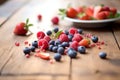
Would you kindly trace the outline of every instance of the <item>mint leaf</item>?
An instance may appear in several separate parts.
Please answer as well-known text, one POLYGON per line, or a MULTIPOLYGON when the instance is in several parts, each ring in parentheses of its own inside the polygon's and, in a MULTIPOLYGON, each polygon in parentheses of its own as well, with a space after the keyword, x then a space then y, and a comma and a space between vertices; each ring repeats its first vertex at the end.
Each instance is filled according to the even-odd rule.
POLYGON ((63 30, 59 31, 55 34, 55 38, 58 38, 63 31, 61 31, 63 30))

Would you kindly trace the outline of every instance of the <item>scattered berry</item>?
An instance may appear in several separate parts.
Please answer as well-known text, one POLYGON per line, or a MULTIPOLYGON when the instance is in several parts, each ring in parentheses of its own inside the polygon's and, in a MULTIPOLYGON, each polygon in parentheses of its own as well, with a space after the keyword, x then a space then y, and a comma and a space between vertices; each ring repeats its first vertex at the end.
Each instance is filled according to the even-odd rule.
POLYGON ((60 45, 65 48, 65 47, 69 47, 69 43, 68 42, 64 42, 60 45))
POLYGON ((38 41, 34 41, 33 43, 32 41, 32 46, 35 46, 33 47, 38 48, 38 41))
POLYGON ((49 30, 45 33, 49 36, 53 33, 51 32, 53 31, 49 30))
POLYGON ((62 47, 58 47, 57 52, 57 53, 64 54, 64 48, 62 47))
POLYGON ((41 39, 38 41, 38 45, 41 49, 42 50, 47 50, 49 45, 47 40, 43 39, 41 39))
POLYGON ((84 39, 86 38, 82 39, 79 43, 79 46, 83 46, 88 47, 90 44, 90 40, 88 39, 84 39))
POLYGON ((77 54, 78 53, 74 50, 68 50, 68 54, 70 58, 76 58, 77 54))
POLYGON ((59 39, 57 39, 54 44, 56 46, 57 46, 62 43, 61 42, 59 39))
POLYGON ((50 54, 48 53, 36 53, 35 56, 45 60, 50 60, 50 54))
POLYGON ((43 39, 45 35, 46 34, 42 31, 38 31, 40 32, 37 32, 37 38, 39 39, 43 39))
POLYGON ((66 30, 63 32, 67 35, 70 33, 68 32, 70 31, 66 30))
POLYGON ((49 51, 52 51, 53 45, 49 45, 49 49, 48 47, 49 51))
POLYGON ((59 36, 59 40, 62 42, 68 42, 69 40, 67 35, 66 34, 62 34, 59 36))
POLYGON ((72 41, 73 35, 69 34, 68 37, 69 41, 72 41))
POLYGON ((50 40, 49 43, 49 45, 54 45, 55 43, 55 41, 54 40, 50 40))
POLYGON ((24 44, 27 45, 28 43, 28 41, 24 41, 24 44))
POLYGON ((79 46, 78 48, 78 52, 83 53, 87 52, 86 51, 86 48, 83 46, 79 46))
POLYGON ((51 20, 52 23, 56 25, 59 23, 59 18, 57 17, 53 17, 51 20))
POLYGON ((37 17, 40 22, 42 19, 42 15, 40 14, 39 13, 37 17))
POLYGON ((15 42, 16 47, 17 46, 20 46, 20 43, 19 42, 15 42))
POLYGON ((73 35, 78 32, 77 29, 72 27, 72 28, 69 29, 69 34, 72 34, 73 35))
POLYGON ((79 29, 77 30, 79 34, 82 34, 83 32, 83 30, 81 29, 79 29))
POLYGON ((72 43, 71 41, 70 48, 72 48, 77 51, 78 46, 78 42, 77 41, 73 41, 72 43))
POLYGON ((26 47, 23 49, 24 54, 27 55, 25 54, 30 54, 31 51, 30 48, 26 47))
POLYGON ((62 54, 57 53, 54 55, 54 59, 57 61, 60 61, 62 56, 60 55, 62 54))
POLYGON ((75 36, 72 38, 72 41, 77 41, 78 42, 82 40, 84 38, 78 33, 73 35, 75 36))
POLYGON ((105 52, 100 52, 99 55, 100 58, 105 59, 107 55, 105 52))
POLYGON ((30 49, 32 52, 35 52, 35 46, 31 46, 30 49))
POLYGON ((49 36, 46 36, 43 38, 49 42, 51 39, 49 36))
POLYGON ((58 29, 60 28, 56 27, 52 30, 56 33, 60 30, 58 29))
POLYGON ((53 46, 52 50, 53 52, 57 52, 58 47, 57 46, 53 46))
POLYGON ((98 41, 98 37, 96 36, 94 36, 91 38, 94 43, 97 43, 98 41))

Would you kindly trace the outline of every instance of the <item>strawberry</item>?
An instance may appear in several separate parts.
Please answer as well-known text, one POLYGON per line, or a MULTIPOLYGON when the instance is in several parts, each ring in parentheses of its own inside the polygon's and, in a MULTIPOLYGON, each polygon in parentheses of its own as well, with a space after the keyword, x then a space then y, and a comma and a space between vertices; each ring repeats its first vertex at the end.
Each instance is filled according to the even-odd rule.
POLYGON ((84 7, 82 6, 80 6, 76 8, 76 11, 79 13, 83 13, 84 11, 84 7))
POLYGON ((26 21, 26 23, 22 22, 16 25, 16 26, 13 32, 14 32, 15 35, 27 35, 25 34, 29 31, 29 27, 34 25, 32 24, 28 24, 29 20, 28 18, 26 21))
POLYGON ((89 16, 85 13, 80 13, 79 15, 78 13, 78 17, 77 15, 78 19, 83 20, 90 20, 90 16, 89 16))
POLYGON ((101 11, 102 11, 102 6, 95 6, 94 9, 93 17, 96 18, 98 13, 101 11))
POLYGON ((104 11, 99 12, 96 16, 96 19, 103 20, 101 19, 106 19, 108 14, 109 13, 105 13, 104 11))
POLYGON ((89 8, 88 6, 85 10, 85 12, 89 17, 93 17, 94 9, 91 5, 89 8))
POLYGON ((114 16, 117 12, 117 9, 112 7, 111 6, 110 11, 114 16))
POLYGON ((83 46, 88 47, 90 44, 90 40, 88 39, 84 39, 86 38, 82 39, 79 43, 78 42, 79 46, 83 46))
POLYGON ((71 7, 69 7, 66 12, 67 16, 67 17, 74 18, 76 17, 78 13, 77 13, 76 9, 75 9, 71 7))

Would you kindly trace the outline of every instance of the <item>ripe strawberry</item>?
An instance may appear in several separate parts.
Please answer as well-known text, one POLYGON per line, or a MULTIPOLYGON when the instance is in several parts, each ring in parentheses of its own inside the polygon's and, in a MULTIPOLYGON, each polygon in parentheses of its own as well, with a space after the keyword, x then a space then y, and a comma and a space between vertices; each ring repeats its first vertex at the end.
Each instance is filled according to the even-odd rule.
POLYGON ((77 12, 74 8, 70 7, 71 8, 68 8, 66 13, 67 17, 74 18, 76 17, 78 13, 77 12))
POLYGON ((53 24, 57 25, 59 22, 59 18, 56 16, 52 18, 51 21, 53 24))
POLYGON ((69 29, 69 34, 72 34, 73 35, 78 32, 77 29, 72 27, 72 28, 69 29))
POLYGON ((82 40, 84 38, 78 33, 74 34, 74 37, 72 39, 72 41, 77 41, 78 42, 82 40))
POLYGON ((93 17, 94 9, 91 5, 89 8, 88 6, 85 10, 85 12, 89 17, 93 17))
POLYGON ((103 6, 102 9, 102 11, 110 11, 110 8, 107 6, 103 6))
POLYGON ((65 34, 61 34, 59 37, 60 42, 68 42, 69 40, 67 35, 65 34))
POLYGON ((94 9, 93 17, 96 18, 99 12, 102 11, 102 6, 95 6, 94 9))
POLYGON ((79 15, 78 13, 78 17, 77 15, 78 19, 83 20, 90 20, 90 16, 89 16, 85 13, 80 13, 79 15))
POLYGON ((100 12, 96 15, 96 19, 103 20, 101 19, 106 19, 107 17, 107 15, 105 14, 108 14, 103 11, 102 11, 100 12))
POLYGON ((38 39, 38 46, 42 49, 40 50, 44 50, 48 49, 49 43, 48 45, 48 41, 44 39, 40 39, 39 41, 38 39))
POLYGON ((117 12, 117 9, 112 7, 111 6, 110 11, 114 16, 117 12))
POLYGON ((84 7, 82 6, 80 6, 76 8, 77 13, 83 13, 84 11, 84 7))
POLYGON ((78 42, 79 46, 83 46, 88 47, 90 44, 90 40, 88 39, 84 39, 86 38, 82 39, 79 43, 78 42))
POLYGON ((26 23, 22 22, 16 25, 16 26, 13 32, 15 33, 13 34, 20 35, 27 35, 25 34, 29 31, 29 27, 34 25, 32 24, 28 24, 29 20, 28 18, 26 21, 26 23))
POLYGON ((39 39, 43 39, 45 35, 46 34, 42 31, 38 31, 40 32, 37 32, 37 38, 39 39))
POLYGON ((78 42, 77 41, 73 41, 72 43, 71 41, 70 48, 72 48, 76 50, 77 50, 78 46, 78 42))

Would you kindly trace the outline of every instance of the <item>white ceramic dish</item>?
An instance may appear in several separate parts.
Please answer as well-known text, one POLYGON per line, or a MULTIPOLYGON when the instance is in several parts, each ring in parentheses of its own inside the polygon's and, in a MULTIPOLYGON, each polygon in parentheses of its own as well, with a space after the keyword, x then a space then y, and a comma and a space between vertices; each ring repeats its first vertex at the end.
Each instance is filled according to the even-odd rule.
POLYGON ((80 20, 67 17, 64 18, 67 20, 73 22, 73 25, 86 28, 93 28, 97 27, 95 28, 100 27, 104 27, 108 25, 113 22, 120 20, 120 17, 110 19, 98 20, 80 20))

